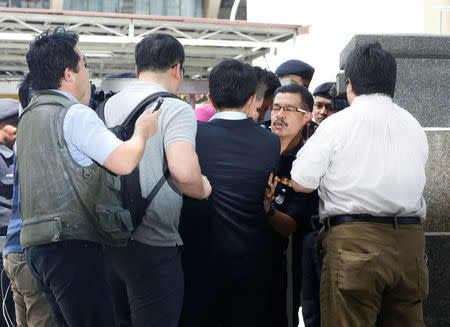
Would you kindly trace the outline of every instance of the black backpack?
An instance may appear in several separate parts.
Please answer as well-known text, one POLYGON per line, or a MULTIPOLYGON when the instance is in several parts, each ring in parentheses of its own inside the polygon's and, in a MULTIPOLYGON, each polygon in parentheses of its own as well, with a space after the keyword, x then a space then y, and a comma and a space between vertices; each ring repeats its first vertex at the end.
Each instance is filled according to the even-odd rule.
MULTIPOLYGON (((166 181, 170 174, 169 169, 166 168, 163 175, 153 189, 146 198, 143 198, 141 192, 139 170, 139 164, 130 174, 126 175, 120 176, 121 186, 119 193, 123 207, 129 210, 131 214, 134 230, 140 224, 148 206, 166 181)), ((176 95, 166 92, 157 92, 146 97, 135 107, 125 119, 122 124, 109 128, 117 137, 123 141, 130 139, 134 132, 135 123, 137 119, 148 106, 159 98, 175 98, 180 99, 176 95)), ((96 112, 100 119, 105 123, 104 108, 108 99, 106 99, 96 107, 96 112)))

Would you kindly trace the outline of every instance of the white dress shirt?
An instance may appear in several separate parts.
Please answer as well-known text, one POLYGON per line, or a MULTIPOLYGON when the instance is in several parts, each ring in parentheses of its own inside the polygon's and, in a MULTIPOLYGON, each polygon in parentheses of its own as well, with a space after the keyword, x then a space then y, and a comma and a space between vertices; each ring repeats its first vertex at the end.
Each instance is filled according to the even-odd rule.
POLYGON ((326 217, 345 214, 369 214, 375 216, 413 216, 425 219, 426 205, 422 195, 425 184, 425 166, 428 156, 428 145, 425 133, 415 118, 405 110, 393 103, 390 97, 377 94, 357 96, 351 106, 329 117, 322 122, 313 136, 309 139, 298 153, 291 170, 292 179, 303 187, 314 189, 318 188, 320 199, 319 212, 322 223, 326 217))

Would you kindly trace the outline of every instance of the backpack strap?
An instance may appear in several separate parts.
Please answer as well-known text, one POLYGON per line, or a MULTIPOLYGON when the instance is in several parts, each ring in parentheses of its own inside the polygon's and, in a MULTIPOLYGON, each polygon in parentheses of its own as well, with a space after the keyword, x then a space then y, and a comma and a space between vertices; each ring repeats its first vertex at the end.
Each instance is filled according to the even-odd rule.
MULTIPOLYGON (((162 176, 146 198, 142 198, 141 191, 139 173, 139 166, 133 170, 131 174, 125 176, 121 176, 122 187, 119 193, 124 207, 129 209, 133 220, 133 224, 135 228, 140 224, 147 208, 160 190, 170 175, 170 171, 167 167, 162 176)), ((158 92, 149 95, 139 102, 133 110, 128 115, 121 124, 112 128, 113 133, 123 140, 126 140, 117 135, 123 131, 124 135, 128 135, 128 139, 133 133, 136 121, 146 108, 160 97, 165 98, 176 98, 182 101, 182 100, 172 93, 166 92, 158 92)), ((104 109, 106 101, 103 101, 96 110, 99 117, 105 122, 104 109)))
POLYGON ((175 98, 180 99, 175 94, 167 92, 158 92, 149 95, 142 100, 138 104, 130 113, 125 119, 121 125, 122 125, 122 127, 128 130, 129 126, 132 126, 134 130, 134 125, 137 119, 147 107, 147 106, 155 101, 158 97, 169 98, 175 98))
POLYGON ((99 104, 95 110, 99 118, 105 123, 106 123, 105 120, 104 110, 107 100, 104 100, 99 104))
POLYGON ((147 197, 146 196, 147 207, 148 207, 161 188, 166 181, 170 175, 170 173, 169 168, 166 168, 163 175, 147 197))

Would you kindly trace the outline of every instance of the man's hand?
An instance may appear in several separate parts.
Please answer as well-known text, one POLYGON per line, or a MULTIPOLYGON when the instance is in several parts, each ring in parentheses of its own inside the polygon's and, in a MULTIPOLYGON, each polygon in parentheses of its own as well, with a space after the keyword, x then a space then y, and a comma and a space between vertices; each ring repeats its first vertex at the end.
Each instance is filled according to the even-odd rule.
MULTIPOLYGON (((276 209, 275 212, 272 216, 268 216, 269 223, 271 224, 274 229, 284 237, 287 237, 293 233, 296 229, 296 223, 291 217, 284 213, 276 209)), ((276 189, 277 184, 280 179, 271 173, 269 176, 268 185, 265 192, 264 205, 265 212, 267 216, 270 211, 270 204, 274 197, 274 193, 276 189)))
POLYGON ((209 197, 212 191, 212 187, 209 181, 206 176, 202 175, 201 174, 202 181, 204 192, 204 196, 203 198, 205 199, 209 197))
POLYGON ((317 236, 317 240, 320 242, 325 238, 326 234, 325 226, 322 226, 322 227, 318 233, 317 236))
POLYGON ((313 135, 316 130, 318 126, 318 125, 313 126, 315 127, 311 127, 311 124, 308 123, 306 127, 307 129, 307 135, 306 140, 303 140, 304 143, 313 135))
POLYGON ((156 132, 158 128, 158 118, 161 113, 161 110, 157 110, 157 111, 153 113, 149 110, 144 110, 144 111, 139 117, 136 121, 135 126, 135 133, 137 133, 143 136, 147 139, 154 135, 156 132))
POLYGON ((277 184, 279 180, 279 178, 273 175, 275 174, 271 173, 270 173, 268 181, 268 185, 265 191, 264 204, 265 213, 267 214, 270 210, 270 204, 274 197, 274 193, 276 189, 277 184))

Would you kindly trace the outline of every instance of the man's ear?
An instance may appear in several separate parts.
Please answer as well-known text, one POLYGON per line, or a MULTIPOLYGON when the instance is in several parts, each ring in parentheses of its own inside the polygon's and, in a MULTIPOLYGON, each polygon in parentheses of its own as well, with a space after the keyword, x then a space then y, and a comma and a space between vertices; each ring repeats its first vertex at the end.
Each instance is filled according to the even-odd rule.
POLYGON ((243 113, 246 114, 247 117, 251 117, 251 113, 250 111, 255 101, 256 97, 256 95, 254 94, 248 99, 242 110, 243 113))
POLYGON ((349 92, 354 92, 351 82, 350 78, 348 78, 348 81, 346 86, 346 90, 347 94, 349 92))
POLYGON ((347 99, 349 103, 350 105, 355 97, 356 98, 357 95, 356 94, 351 83, 351 81, 349 78, 348 81, 346 88, 347 99))
POLYGON ((309 123, 312 119, 312 117, 313 117, 311 112, 309 112, 305 114, 305 125, 309 123))
POLYGON ((137 80, 139 77, 139 72, 136 66, 135 69, 135 73, 137 80))
POLYGON ((252 106, 256 98, 256 94, 253 94, 247 101, 244 107, 244 111, 246 112, 250 111, 249 110, 252 106))
POLYGON ((172 75, 176 80, 180 80, 182 78, 181 74, 182 76, 181 68, 179 69, 178 67, 179 63, 177 64, 172 68, 171 69, 172 71, 170 72, 174 75, 172 75))
POLYGON ((217 107, 213 101, 209 93, 207 94, 207 98, 209 102, 216 110, 217 112, 217 107))
POLYGON ((68 83, 72 82, 74 72, 68 67, 66 67, 64 71, 64 74, 61 80, 61 82, 65 81, 66 82, 70 82, 68 83))

